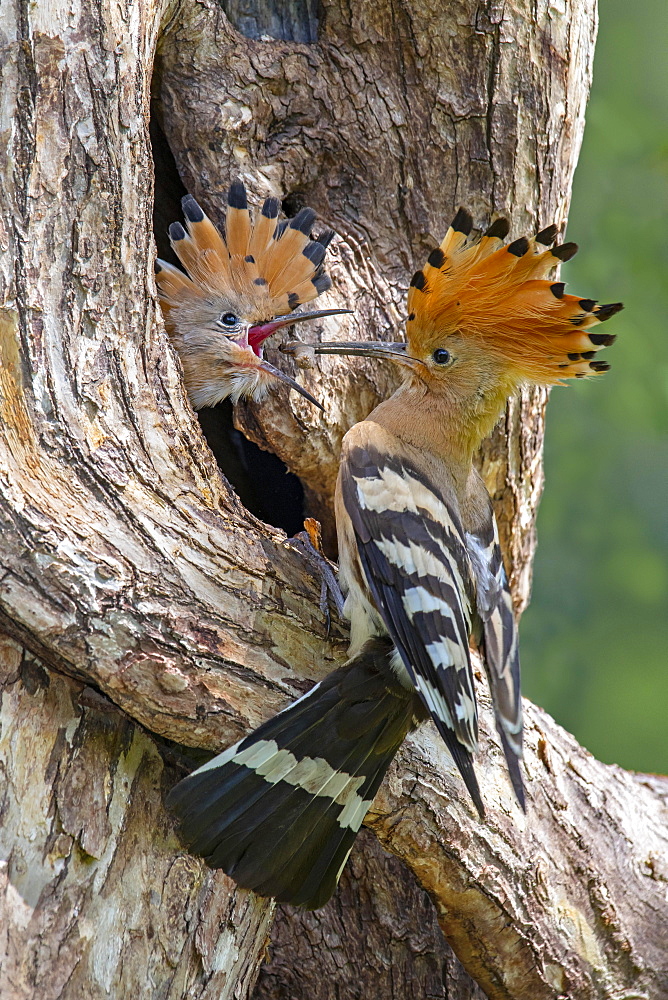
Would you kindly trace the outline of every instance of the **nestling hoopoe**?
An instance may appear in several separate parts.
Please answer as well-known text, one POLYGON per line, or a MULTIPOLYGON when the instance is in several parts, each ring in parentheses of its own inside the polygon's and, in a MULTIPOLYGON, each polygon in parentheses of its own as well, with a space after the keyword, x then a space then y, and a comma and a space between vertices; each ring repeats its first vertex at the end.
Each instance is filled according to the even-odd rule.
POLYGON ((235 403, 243 396, 259 401, 279 379, 320 407, 314 397, 293 379, 267 362, 262 355, 262 343, 281 327, 308 320, 350 311, 334 309, 291 315, 292 310, 325 292, 332 283, 323 270, 323 258, 334 232, 327 230, 315 240, 309 239, 316 212, 304 207, 292 220, 279 222, 279 200, 269 197, 253 220, 250 215, 244 184, 236 180, 229 189, 224 239, 190 194, 181 199, 188 232, 177 221, 168 228, 172 247, 189 275, 162 260, 156 261, 156 274, 162 310, 170 339, 181 358, 186 386, 194 409, 213 406, 229 396, 235 403))
POLYGON ((477 709, 469 646, 472 639, 484 657, 499 732, 516 798, 525 807, 521 773, 522 725, 517 631, 490 498, 472 463, 474 453, 500 417, 509 396, 525 384, 546 384, 608 370, 593 354, 615 338, 593 329, 622 308, 564 294, 564 284, 547 278, 557 264, 574 256, 575 243, 552 248, 557 227, 503 246, 509 223, 498 219, 481 238, 470 239, 472 217, 460 209, 442 244, 410 281, 406 344, 322 344, 318 353, 365 354, 399 363, 406 373, 402 387, 345 435, 336 498, 341 580, 347 593, 345 610, 351 622, 350 658, 347 664, 255 732, 182 781, 170 794, 170 805, 181 821, 182 840, 196 853, 258 893, 315 909, 330 897, 374 794, 406 733, 429 714, 449 748, 481 816, 484 810, 472 762, 478 743, 477 709))

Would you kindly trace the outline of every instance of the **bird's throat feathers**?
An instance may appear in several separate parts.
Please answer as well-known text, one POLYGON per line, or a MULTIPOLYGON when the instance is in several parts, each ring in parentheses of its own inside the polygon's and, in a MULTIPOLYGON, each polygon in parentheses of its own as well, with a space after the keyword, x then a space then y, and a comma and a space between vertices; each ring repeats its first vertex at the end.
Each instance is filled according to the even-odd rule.
POLYGON ((456 466, 466 478, 476 452, 504 413, 508 399, 518 390, 522 380, 508 372, 493 372, 483 366, 475 375, 475 386, 470 375, 459 379, 453 370, 450 378, 435 389, 423 378, 411 374, 393 396, 379 405, 369 417, 384 426, 399 438, 456 466), (411 414, 410 426, 406 420, 407 409, 411 414))

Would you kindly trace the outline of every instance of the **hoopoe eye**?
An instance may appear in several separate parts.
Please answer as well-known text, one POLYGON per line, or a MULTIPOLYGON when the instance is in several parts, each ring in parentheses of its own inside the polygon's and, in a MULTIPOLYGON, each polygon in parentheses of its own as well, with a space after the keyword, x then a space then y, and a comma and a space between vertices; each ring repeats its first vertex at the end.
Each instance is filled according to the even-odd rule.
POLYGON ((445 349, 441 348, 435 350, 432 355, 432 358, 435 363, 442 366, 446 365, 450 362, 451 356, 449 351, 445 349))
POLYGON ((222 314, 219 321, 222 325, 231 328, 237 326, 239 322, 237 315, 232 312, 227 312, 222 314))

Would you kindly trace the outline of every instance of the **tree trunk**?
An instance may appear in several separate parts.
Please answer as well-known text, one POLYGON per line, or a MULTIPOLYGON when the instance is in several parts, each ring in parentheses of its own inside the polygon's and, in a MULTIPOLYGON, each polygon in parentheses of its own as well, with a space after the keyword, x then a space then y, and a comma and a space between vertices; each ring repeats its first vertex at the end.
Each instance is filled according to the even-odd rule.
MULTIPOLYGON (((158 240, 178 212, 182 183, 216 215, 231 177, 241 173, 255 195, 280 194, 289 213, 308 201, 337 232, 331 302, 357 308, 345 336, 396 335, 409 274, 437 240, 457 202, 471 206, 478 224, 512 209, 516 234, 565 218, 589 85, 595 22, 594 5, 377 0, 373 3, 225 3, 24 4, 0 6, 2 56, 0 268, 4 304, 0 312, 0 624, 2 628, 2 766, 3 926, 0 995, 7 998, 248 997, 257 976, 274 908, 179 850, 160 792, 183 773, 183 756, 165 741, 213 749, 235 740, 345 659, 346 623, 327 623, 318 607, 319 584, 297 544, 248 513, 220 473, 187 402, 155 302, 149 107, 154 115, 158 240)), ((540 711, 527 705, 529 810, 525 820, 513 805, 495 737, 484 725, 480 771, 490 816, 484 825, 473 815, 448 759, 428 726, 406 743, 368 821, 391 858, 365 833, 338 896, 318 915, 281 910, 257 997, 318 996, 323 970, 339 996, 478 998, 483 995, 450 954, 435 921, 489 998, 668 997, 666 924, 666 783, 600 765, 540 711)), ((341 435, 392 388, 391 375, 366 364, 327 360, 306 379, 328 408, 324 419, 293 395, 237 411, 237 424, 302 478, 309 508, 332 536, 331 496, 341 435)), ((542 392, 514 402, 480 460, 496 506, 518 611, 528 601, 535 510, 541 487, 542 392)))
POLYGON ((205 1000, 245 997, 255 980, 274 905, 234 891, 229 880, 179 851, 160 799, 164 767, 151 737, 95 690, 46 669, 8 639, 0 647, 2 673, 3 847, 0 912, 3 931, 0 994, 4 1000, 62 998, 196 997, 205 1000))

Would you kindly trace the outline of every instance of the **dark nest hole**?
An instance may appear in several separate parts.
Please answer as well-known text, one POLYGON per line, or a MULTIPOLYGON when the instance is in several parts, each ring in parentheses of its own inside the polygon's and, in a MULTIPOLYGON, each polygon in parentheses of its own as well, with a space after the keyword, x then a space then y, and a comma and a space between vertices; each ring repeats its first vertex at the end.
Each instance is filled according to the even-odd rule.
MULTIPOLYGON (((215 407, 197 413, 200 426, 222 472, 230 483, 246 508, 253 514, 267 523, 282 529, 291 536, 302 530, 304 517, 304 491, 298 478, 290 472, 277 456, 260 448, 245 438, 233 425, 233 405, 227 400, 215 407)), ((182 220, 181 199, 187 192, 180 178, 172 152, 156 117, 152 113, 150 126, 155 178, 153 224, 159 257, 178 265, 178 261, 172 251, 167 233, 170 222, 182 220)), ((286 199, 286 214, 292 214, 301 207, 296 197, 294 205, 286 199)))

